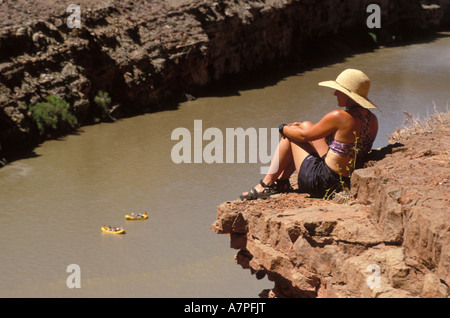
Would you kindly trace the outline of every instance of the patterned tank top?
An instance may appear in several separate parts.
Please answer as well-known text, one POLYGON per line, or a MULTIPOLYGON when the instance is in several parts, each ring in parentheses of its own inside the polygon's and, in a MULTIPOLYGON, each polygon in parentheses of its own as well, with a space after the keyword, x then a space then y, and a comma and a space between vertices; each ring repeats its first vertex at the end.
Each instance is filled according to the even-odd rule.
MULTIPOLYGON (((356 147, 358 150, 358 161, 364 160, 364 158, 371 149, 374 141, 370 136, 370 121, 372 114, 369 110, 365 117, 356 111, 351 112, 355 115, 360 119, 361 123, 361 132, 359 137, 356 143, 356 147)), ((347 143, 336 141, 332 135, 328 135, 325 139, 331 151, 341 156, 346 157, 353 157, 355 154, 355 143, 347 143)), ((348 112, 352 110, 351 109, 346 111, 348 112)))

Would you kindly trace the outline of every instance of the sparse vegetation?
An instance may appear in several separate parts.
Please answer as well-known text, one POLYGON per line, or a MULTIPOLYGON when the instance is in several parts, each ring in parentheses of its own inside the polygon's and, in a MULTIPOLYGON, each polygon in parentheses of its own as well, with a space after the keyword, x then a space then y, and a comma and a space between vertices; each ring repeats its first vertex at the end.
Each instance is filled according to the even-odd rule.
POLYGON ((423 119, 418 116, 414 116, 405 111, 402 111, 407 117, 403 124, 403 127, 396 130, 389 138, 394 141, 397 141, 401 138, 406 138, 412 135, 419 133, 425 133, 431 131, 433 127, 447 123, 450 119, 449 106, 448 104, 446 111, 440 112, 437 109, 436 105, 434 105, 434 114, 430 115, 426 115, 423 119))
POLYGON ((96 96, 95 95, 94 102, 97 106, 97 110, 96 115, 98 119, 103 119, 107 116, 110 109, 111 103, 112 100, 107 92, 100 90, 96 96))
POLYGON ((70 105, 62 98, 54 95, 46 96, 46 101, 37 103, 33 105, 29 105, 28 108, 31 113, 31 117, 36 124, 41 136, 45 136, 50 137, 72 131, 77 125, 77 118, 70 110, 70 105))
POLYGON ((377 35, 376 34, 372 32, 368 32, 369 36, 372 38, 375 43, 378 43, 377 35))

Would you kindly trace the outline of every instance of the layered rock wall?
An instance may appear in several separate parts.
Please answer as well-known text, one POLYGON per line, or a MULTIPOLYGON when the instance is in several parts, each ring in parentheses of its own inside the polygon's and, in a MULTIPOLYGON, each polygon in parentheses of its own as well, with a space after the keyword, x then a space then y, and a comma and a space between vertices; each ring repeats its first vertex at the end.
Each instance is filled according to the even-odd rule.
POLYGON ((94 99, 100 90, 108 92, 114 102, 108 113, 112 117, 132 115, 143 112, 167 109, 183 96, 190 98, 191 89, 219 80, 230 74, 236 74, 255 69, 266 63, 275 63, 300 53, 314 41, 352 30, 353 42, 361 32, 367 35, 366 19, 368 3, 380 4, 383 30, 408 29, 407 34, 414 30, 429 29, 431 21, 418 1, 363 1, 351 0, 338 2, 333 0, 312 1, 308 0, 220 1, 122 1, 106 0, 98 2, 89 0, 78 1, 81 5, 81 28, 70 28, 65 24, 69 14, 63 4, 40 0, 34 2, 34 8, 26 1, 1 1, 0 28, 0 154, 36 142, 37 132, 36 125, 30 117, 28 106, 44 100, 47 95, 57 95, 68 101, 80 124, 95 123, 97 110, 94 99))
POLYGON ((235 260, 245 268, 250 268, 257 278, 266 276, 275 283, 275 287, 263 295, 270 297, 448 297, 450 278, 450 159, 450 140, 449 117, 447 113, 441 120, 417 127, 412 131, 397 132, 391 137, 392 144, 372 153, 376 157, 384 157, 368 163, 368 167, 354 171, 351 180, 351 196, 343 203, 313 199, 299 193, 279 194, 266 200, 225 202, 218 207, 217 218, 211 229, 217 233, 225 233, 230 236, 232 248, 240 249, 235 260))

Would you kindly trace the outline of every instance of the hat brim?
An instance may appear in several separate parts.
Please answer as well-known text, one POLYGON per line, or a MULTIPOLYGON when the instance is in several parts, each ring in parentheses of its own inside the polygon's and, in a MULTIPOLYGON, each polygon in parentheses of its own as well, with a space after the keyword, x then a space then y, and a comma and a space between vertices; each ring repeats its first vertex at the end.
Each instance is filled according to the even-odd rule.
POLYGON ((352 92, 338 84, 336 81, 324 81, 317 84, 320 86, 332 88, 337 90, 345 94, 353 100, 364 108, 377 109, 377 108, 370 100, 352 92))

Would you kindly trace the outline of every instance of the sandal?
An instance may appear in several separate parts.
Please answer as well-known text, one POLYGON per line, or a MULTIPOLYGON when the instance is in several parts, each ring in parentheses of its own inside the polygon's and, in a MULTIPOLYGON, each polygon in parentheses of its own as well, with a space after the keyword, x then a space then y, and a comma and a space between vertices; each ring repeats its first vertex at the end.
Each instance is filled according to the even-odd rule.
POLYGON ((277 191, 277 187, 276 182, 269 186, 265 184, 261 179, 259 182, 262 187, 264 188, 262 192, 257 192, 257 191, 254 186, 246 195, 241 195, 240 198, 242 200, 246 199, 249 200, 259 199, 260 198, 265 199, 271 196, 280 192, 277 191))
POLYGON ((290 184, 290 183, 289 179, 277 179, 275 182, 276 186, 276 190, 280 193, 288 193, 294 191, 293 187, 290 184))

